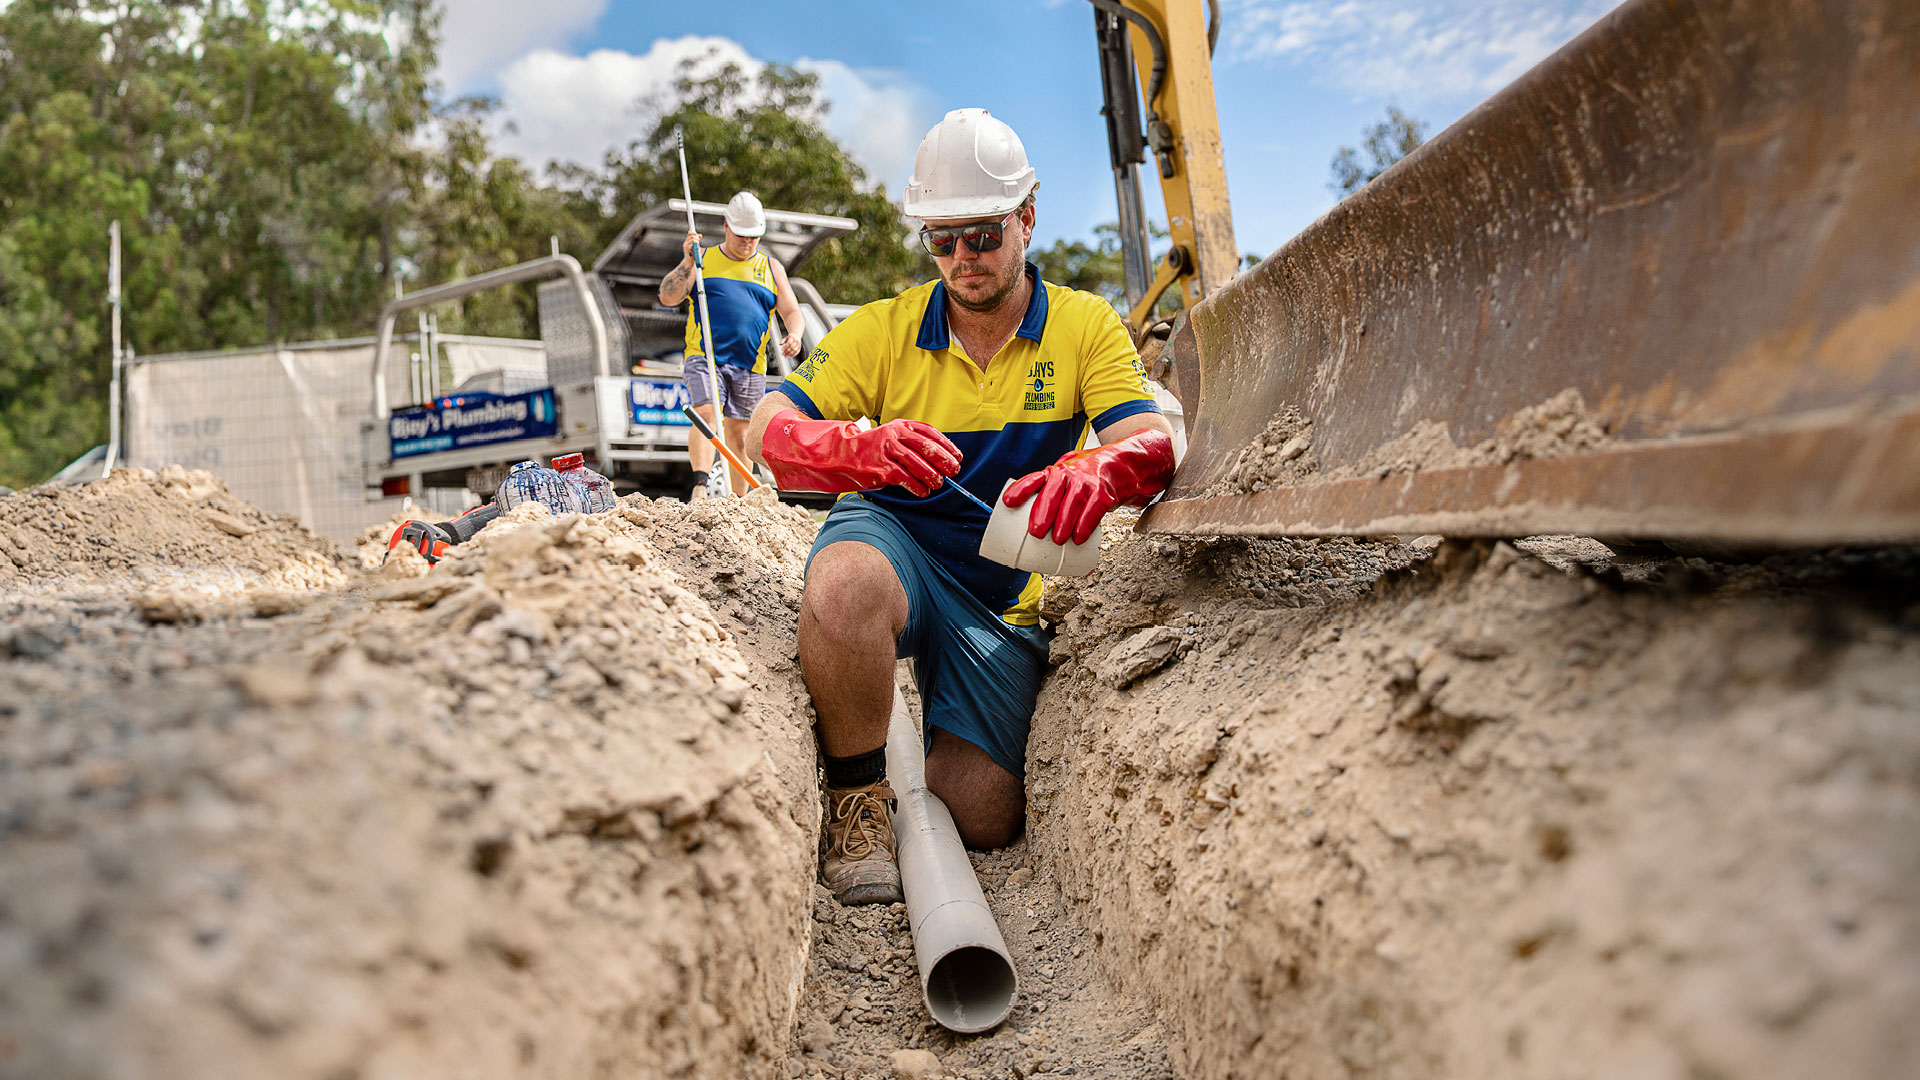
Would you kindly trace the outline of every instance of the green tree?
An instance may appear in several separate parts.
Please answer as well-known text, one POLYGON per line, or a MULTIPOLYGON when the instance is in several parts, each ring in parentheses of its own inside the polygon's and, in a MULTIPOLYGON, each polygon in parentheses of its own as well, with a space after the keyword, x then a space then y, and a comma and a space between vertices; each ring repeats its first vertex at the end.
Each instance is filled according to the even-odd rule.
MULTIPOLYGON (((1057 240, 1049 247, 1030 250, 1029 257, 1039 267, 1044 280, 1098 294, 1125 315, 1127 309, 1121 239, 1117 221, 1095 225, 1093 243, 1077 240, 1057 240)), ((1169 238, 1168 230, 1150 219, 1147 224, 1151 254, 1150 265, 1157 267, 1166 252, 1160 242, 1169 238)), ((1178 289, 1169 289, 1156 306, 1156 312, 1166 315, 1178 310, 1178 289)))
POLYGON ((1363 132, 1361 151, 1345 146, 1339 147, 1330 164, 1331 177, 1329 189, 1341 197, 1352 194, 1423 143, 1427 135, 1427 124, 1410 116, 1395 105, 1389 105, 1386 120, 1369 125, 1363 132))
POLYGON ((15 241, 0 233, 0 374, 0 483, 11 485, 38 482, 73 458, 71 431, 94 431, 103 426, 104 398, 91 392, 83 370, 65 362, 68 356, 96 349, 98 335, 93 322, 74 319, 54 301, 43 278, 29 270, 15 241))
POLYGON ((1125 308, 1124 274, 1118 223, 1106 222, 1095 226, 1093 244, 1080 240, 1056 240, 1050 247, 1030 249, 1029 257, 1040 269, 1044 280, 1073 288, 1096 293, 1118 308, 1125 308))
POLYGON ((0 335, 0 383, 8 392, 0 417, 0 483, 27 484, 104 437, 104 399, 110 365, 103 339, 108 220, 123 222, 127 342, 140 353, 364 332, 385 292, 387 242, 405 227, 398 209, 419 204, 423 173, 411 144, 430 108, 433 17, 426 0, 265 0, 200 8, 157 0, 18 0, 0 10, 0 240, 6 244, 0 335))
MULTIPOLYGON (((882 297, 933 275, 931 263, 909 240, 899 209, 824 131, 816 78, 773 65, 749 80, 735 67, 698 79, 689 65, 646 139, 608 157, 601 169, 548 165, 545 184, 524 163, 495 154, 486 134, 495 103, 475 97, 442 102, 432 81, 439 22, 434 0, 239 0, 203 6, 168 0, 17 0, 0 7, 0 484, 32 484, 103 438, 110 361, 104 341, 108 221, 122 221, 127 344, 141 354, 367 333, 406 263, 422 282, 444 281, 546 253, 550 235, 572 252, 598 251, 634 213, 680 192, 670 132, 684 124, 698 193, 711 199, 752 188, 773 206, 851 216, 862 230, 822 245, 805 270, 828 297, 855 302, 882 297)), ((530 337, 538 328, 532 289, 477 296, 440 311, 443 329, 530 337)))
MULTIPOLYGON (((462 98, 442 108, 439 118, 446 137, 425 158, 425 188, 405 249, 418 265, 423 282, 447 281, 548 254, 552 238, 557 238, 563 251, 597 252, 626 219, 614 220, 585 189, 593 183, 591 174, 575 177, 584 190, 542 185, 517 158, 494 156, 484 126, 497 105, 486 98, 462 98)), ((517 337, 538 336, 537 295, 531 287, 484 292, 447 305, 438 312, 442 331, 517 337)))

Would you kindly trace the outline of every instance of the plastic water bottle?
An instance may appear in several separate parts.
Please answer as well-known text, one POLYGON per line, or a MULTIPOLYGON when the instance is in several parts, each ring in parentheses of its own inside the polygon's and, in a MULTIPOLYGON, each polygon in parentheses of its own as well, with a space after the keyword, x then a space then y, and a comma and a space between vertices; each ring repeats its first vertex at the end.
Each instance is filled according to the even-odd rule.
POLYGON ((596 513, 614 509, 616 505, 616 497, 612 483, 607 477, 585 466, 583 454, 576 453, 553 458, 553 468, 577 490, 588 513, 596 513))
POLYGON ((506 511, 528 502, 544 505, 555 515, 585 512, 585 502, 579 491, 555 470, 542 466, 536 460, 527 460, 514 465, 498 490, 497 502, 506 511))

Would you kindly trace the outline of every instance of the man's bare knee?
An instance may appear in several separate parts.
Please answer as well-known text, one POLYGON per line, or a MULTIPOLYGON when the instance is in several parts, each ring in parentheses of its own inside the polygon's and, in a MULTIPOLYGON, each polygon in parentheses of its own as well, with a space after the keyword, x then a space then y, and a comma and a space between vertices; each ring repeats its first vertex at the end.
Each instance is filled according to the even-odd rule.
POLYGON ((819 633, 829 645, 865 644, 877 627, 884 628, 890 638, 898 636, 905 626, 908 611, 905 592, 888 558, 875 547, 854 541, 844 541, 824 547, 814 558, 805 578, 801 618, 802 628, 819 633))
POLYGON ((927 759, 927 787, 947 805, 963 843, 970 849, 983 850, 1007 846, 1019 837, 1024 828, 1025 800, 1024 781, 996 764, 982 749, 946 731, 935 729, 933 747, 927 759))

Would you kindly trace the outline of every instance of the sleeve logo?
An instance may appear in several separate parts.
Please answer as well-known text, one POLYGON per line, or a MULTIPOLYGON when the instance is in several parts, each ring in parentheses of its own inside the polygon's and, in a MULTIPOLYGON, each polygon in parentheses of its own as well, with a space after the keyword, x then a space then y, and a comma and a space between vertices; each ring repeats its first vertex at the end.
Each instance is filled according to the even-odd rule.
POLYGON ((829 357, 828 352, 821 347, 816 346, 809 355, 807 359, 796 368, 790 377, 806 382, 810 382, 814 379, 817 369, 826 363, 829 357))

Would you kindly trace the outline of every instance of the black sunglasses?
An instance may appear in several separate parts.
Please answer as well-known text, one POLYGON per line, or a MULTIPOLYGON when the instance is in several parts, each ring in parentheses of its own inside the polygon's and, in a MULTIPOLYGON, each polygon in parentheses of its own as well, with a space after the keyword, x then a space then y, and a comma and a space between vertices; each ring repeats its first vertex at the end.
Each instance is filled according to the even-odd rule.
POLYGON ((1003 243, 1005 225, 1019 212, 1017 208, 998 221, 969 223, 964 225, 936 228, 921 228, 919 236, 926 251, 936 257, 948 257, 954 254, 958 242, 963 241, 972 252, 984 254, 999 249, 1003 243))

